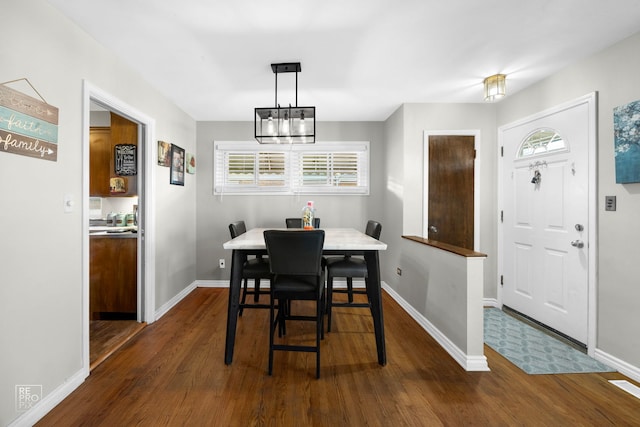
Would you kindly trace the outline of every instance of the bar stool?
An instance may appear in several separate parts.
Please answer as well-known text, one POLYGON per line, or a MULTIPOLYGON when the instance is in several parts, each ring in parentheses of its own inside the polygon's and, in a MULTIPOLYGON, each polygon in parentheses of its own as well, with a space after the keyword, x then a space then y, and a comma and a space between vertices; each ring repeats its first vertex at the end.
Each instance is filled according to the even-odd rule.
MULTIPOLYGON (((245 256, 245 259, 242 268, 242 277, 244 281, 243 290, 239 307, 239 316, 242 316, 243 308, 269 308, 270 304, 259 304, 259 297, 262 293, 266 295, 270 294, 269 290, 260 290, 260 283, 261 279, 271 280, 271 276, 269 259, 258 254, 255 258, 249 258, 245 256), (254 290, 248 289, 248 279, 254 279, 254 290), (246 302, 247 295, 253 295, 254 304, 246 303, 246 302)), ((232 239, 246 232, 246 227, 244 221, 237 221, 228 225, 231 237, 232 239)))
POLYGON ((273 230, 264 230, 264 237, 273 276, 271 283, 269 356, 268 375, 272 374, 274 351, 316 352, 316 377, 320 378, 320 342, 323 336, 323 319, 326 303, 324 289, 324 270, 322 254, 325 234, 323 230, 295 231, 273 230), (291 320, 316 321, 316 339, 315 346, 305 345, 275 344, 275 327, 279 324, 281 332, 285 322, 291 320), (304 315, 291 315, 286 305, 294 300, 316 301, 316 316, 304 315), (276 300, 278 304, 277 319, 275 314, 276 300))
MULTIPOLYGON (((286 218, 285 220, 286 228, 302 228, 302 219, 300 218, 286 218)), ((314 229, 319 229, 320 227, 320 218, 316 217, 314 217, 314 219, 313 223, 314 229)))
MULTIPOLYGON (((332 316, 332 307, 366 307, 370 308, 370 304, 368 298, 366 303, 353 302, 353 294, 366 294, 366 290, 353 290, 353 278, 368 278, 368 272, 367 265, 364 259, 357 256, 345 255, 338 257, 326 257, 327 279, 327 316, 328 322, 327 331, 331 332, 332 316), (333 289, 333 279, 336 277, 345 277, 347 282, 347 289, 333 289), (333 302, 333 292, 338 293, 346 293, 348 296, 348 302, 333 302)), ((364 233, 376 239, 379 239, 382 227, 380 223, 369 219, 364 233)))

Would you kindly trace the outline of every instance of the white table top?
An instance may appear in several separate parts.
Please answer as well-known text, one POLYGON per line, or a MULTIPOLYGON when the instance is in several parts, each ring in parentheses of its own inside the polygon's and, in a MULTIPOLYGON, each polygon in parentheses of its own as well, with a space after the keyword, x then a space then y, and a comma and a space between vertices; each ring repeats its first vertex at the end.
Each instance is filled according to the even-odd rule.
MULTIPOLYGON (((321 228, 325 233, 325 240, 323 249, 328 250, 386 250, 387 246, 386 244, 369 236, 362 232, 351 228, 321 228)), ((274 228, 254 228, 241 235, 224 243, 222 248, 230 250, 241 250, 266 249, 263 232, 265 230, 274 228)), ((301 229, 276 228, 274 229, 293 231, 301 229)))

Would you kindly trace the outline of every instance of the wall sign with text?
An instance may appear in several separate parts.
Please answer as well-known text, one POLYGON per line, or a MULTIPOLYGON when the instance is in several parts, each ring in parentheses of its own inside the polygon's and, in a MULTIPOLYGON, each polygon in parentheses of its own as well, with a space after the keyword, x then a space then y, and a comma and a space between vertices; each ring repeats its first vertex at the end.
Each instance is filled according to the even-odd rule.
POLYGON ((133 176, 137 174, 137 156, 136 154, 137 146, 133 144, 117 144, 114 148, 114 158, 115 174, 121 176, 133 176))
POLYGON ((58 141, 58 108, 52 106, 43 101, 26 95, 4 85, 0 84, 0 151, 53 161, 57 161, 58 141))

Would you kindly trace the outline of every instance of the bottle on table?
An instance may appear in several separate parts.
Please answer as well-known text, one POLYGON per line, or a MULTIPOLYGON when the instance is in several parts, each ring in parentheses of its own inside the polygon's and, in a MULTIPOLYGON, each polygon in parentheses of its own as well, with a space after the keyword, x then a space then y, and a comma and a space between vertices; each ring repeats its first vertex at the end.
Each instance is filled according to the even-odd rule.
POLYGON ((313 201, 308 201, 302 212, 302 225, 303 229, 309 230, 314 228, 313 224, 314 222, 314 212, 313 201))

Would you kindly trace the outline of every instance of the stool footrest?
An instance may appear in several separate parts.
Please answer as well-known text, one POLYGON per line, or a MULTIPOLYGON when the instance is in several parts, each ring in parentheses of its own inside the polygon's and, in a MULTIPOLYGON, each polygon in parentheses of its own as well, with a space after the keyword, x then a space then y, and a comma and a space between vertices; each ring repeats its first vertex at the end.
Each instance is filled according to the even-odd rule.
POLYGON ((370 307, 370 304, 368 303, 350 303, 346 302, 348 303, 331 303, 331 306, 334 307, 364 307, 362 308, 370 307))

